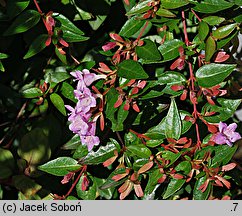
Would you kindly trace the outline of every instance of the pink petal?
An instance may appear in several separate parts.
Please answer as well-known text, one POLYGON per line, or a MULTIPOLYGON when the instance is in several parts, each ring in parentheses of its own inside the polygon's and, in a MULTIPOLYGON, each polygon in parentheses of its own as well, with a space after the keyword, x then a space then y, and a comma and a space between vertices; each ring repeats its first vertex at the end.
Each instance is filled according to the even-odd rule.
POLYGON ((228 137, 231 142, 235 142, 240 139, 241 139, 241 135, 239 133, 235 132, 233 132, 233 134, 229 137, 228 137))
POLYGON ((226 129, 227 132, 227 130, 231 131, 235 131, 237 127, 237 124, 235 123, 233 123, 229 125, 226 129))
POLYGON ((218 144, 225 144, 227 140, 227 137, 223 135, 224 134, 217 132, 219 133, 216 133, 212 139, 212 141, 213 141, 218 144))
POLYGON ((105 51, 105 52, 109 50, 114 48, 116 46, 116 42, 108 42, 108 43, 102 46, 103 51, 105 51))
POLYGON ((220 122, 219 125, 219 132, 221 132, 222 133, 224 129, 228 128, 227 127, 227 124, 222 122, 220 122))

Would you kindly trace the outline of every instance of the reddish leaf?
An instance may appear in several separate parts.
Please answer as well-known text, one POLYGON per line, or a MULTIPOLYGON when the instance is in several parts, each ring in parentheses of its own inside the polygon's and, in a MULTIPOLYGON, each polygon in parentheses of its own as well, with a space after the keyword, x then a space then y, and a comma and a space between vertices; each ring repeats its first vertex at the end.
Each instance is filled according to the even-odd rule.
POLYGON ((114 48, 115 46, 116 48, 116 42, 108 42, 108 43, 102 46, 103 51, 105 51, 105 52, 114 48))
POLYGON ((122 37, 121 38, 118 34, 112 33, 109 34, 112 39, 119 42, 125 42, 122 37))
POLYGON ((125 104, 123 109, 127 111, 129 110, 130 106, 128 99, 127 101, 126 99, 125 104))
POLYGON ((121 105, 123 102, 123 97, 119 95, 118 98, 118 99, 114 105, 114 108, 116 108, 120 106, 121 106, 121 105))
POLYGON ((228 171, 233 169, 238 165, 235 163, 229 163, 229 164, 222 166, 222 171, 228 171))
POLYGON ((69 47, 69 45, 66 41, 61 38, 59 40, 60 44, 64 46, 65 47, 69 47))
POLYGON ((138 174, 144 173, 145 172, 149 170, 153 165, 153 161, 151 161, 149 162, 144 165, 138 170, 138 174))
POLYGON ((134 184, 134 189, 137 196, 138 197, 143 197, 144 195, 143 191, 140 184, 134 184))
POLYGON ((132 107, 136 112, 140 112, 140 110, 137 104, 135 102, 134 104, 133 102, 132 107))
POLYGON ((218 52, 215 58, 214 62, 220 63, 225 61, 230 57, 227 53, 226 55, 226 52, 220 51, 222 52, 218 52))

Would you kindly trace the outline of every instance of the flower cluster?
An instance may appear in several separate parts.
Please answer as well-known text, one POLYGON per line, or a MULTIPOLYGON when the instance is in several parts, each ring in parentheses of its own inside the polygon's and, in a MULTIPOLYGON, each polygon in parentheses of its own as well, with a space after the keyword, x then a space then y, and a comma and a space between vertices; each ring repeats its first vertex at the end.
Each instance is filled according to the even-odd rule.
POLYGON ((96 101, 97 95, 93 94, 88 87, 95 81, 99 79, 106 78, 106 75, 97 75, 93 73, 86 69, 82 70, 84 71, 80 71, 70 72, 77 82, 78 81, 76 90, 74 90, 74 94, 76 99, 78 100, 75 108, 68 105, 64 106, 71 112, 69 115, 68 121, 70 121, 69 129, 74 133, 79 134, 82 144, 87 146, 89 152, 91 151, 95 145, 99 145, 100 141, 96 135, 95 137, 96 125, 96 119, 92 117, 92 110, 96 105, 96 101))

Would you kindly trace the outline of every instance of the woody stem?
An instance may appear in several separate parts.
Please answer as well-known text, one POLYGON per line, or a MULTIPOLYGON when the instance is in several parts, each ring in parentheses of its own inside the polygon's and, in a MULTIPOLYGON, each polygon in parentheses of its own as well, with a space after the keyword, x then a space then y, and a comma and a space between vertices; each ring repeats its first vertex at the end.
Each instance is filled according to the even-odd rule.
POLYGON ((37 1, 35 0, 34 1, 35 5, 39 13, 42 14, 42 10, 41 10, 37 1))

